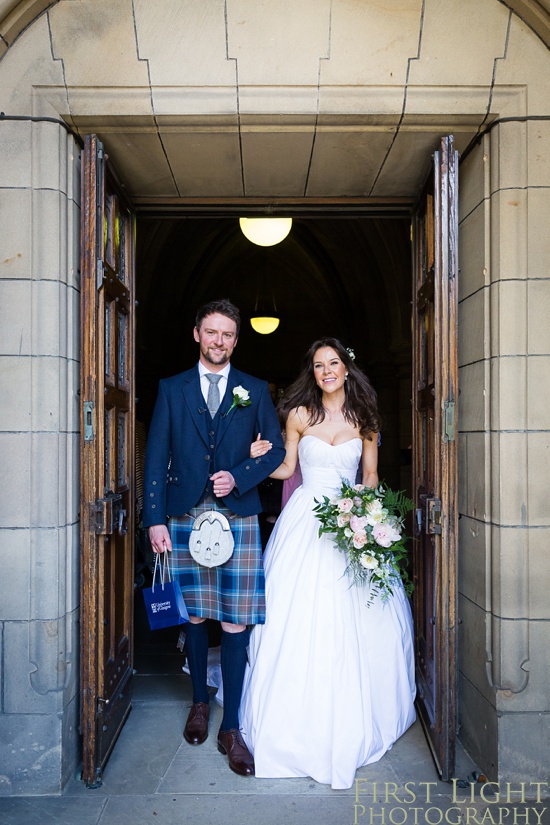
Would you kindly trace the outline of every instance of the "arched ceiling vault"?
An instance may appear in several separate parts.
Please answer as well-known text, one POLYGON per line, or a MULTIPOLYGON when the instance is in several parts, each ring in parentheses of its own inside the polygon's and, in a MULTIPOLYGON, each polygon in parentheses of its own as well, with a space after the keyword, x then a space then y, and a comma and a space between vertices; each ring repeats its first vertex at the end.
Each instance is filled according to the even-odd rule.
MULTIPOLYGON (((0 57, 28 25, 48 8, 56 4, 59 0, 0 0, 0 57)), ((550 0, 498 0, 505 6, 509 8, 519 16, 538 36, 550 49, 550 0)))

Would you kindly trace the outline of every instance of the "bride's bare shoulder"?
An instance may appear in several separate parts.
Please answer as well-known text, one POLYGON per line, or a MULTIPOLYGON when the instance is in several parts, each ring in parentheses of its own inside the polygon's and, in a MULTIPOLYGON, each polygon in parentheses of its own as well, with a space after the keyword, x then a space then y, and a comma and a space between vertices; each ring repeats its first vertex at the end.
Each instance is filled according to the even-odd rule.
POLYGON ((291 428, 301 432, 306 427, 309 416, 307 409, 303 405, 292 409, 289 413, 286 424, 286 428, 291 428))

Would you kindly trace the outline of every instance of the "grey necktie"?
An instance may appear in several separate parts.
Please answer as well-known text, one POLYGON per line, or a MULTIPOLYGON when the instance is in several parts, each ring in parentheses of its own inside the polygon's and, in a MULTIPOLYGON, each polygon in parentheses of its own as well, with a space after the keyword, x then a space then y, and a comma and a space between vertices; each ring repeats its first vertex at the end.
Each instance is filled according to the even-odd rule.
POLYGON ((218 384, 222 376, 218 374, 206 373, 206 377, 210 383, 208 390, 207 401, 207 407, 213 419, 220 405, 220 394, 218 384))

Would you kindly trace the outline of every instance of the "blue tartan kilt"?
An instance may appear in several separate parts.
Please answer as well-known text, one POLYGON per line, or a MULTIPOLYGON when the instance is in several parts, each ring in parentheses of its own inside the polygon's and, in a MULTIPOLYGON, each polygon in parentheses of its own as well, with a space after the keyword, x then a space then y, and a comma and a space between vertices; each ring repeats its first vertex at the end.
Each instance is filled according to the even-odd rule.
POLYGON ((189 514, 169 518, 168 525, 173 547, 172 560, 172 573, 179 582, 188 611, 190 615, 218 620, 234 624, 263 624, 265 620, 265 583, 262 559, 262 548, 257 516, 240 517, 224 506, 209 500, 191 509, 189 514), (234 540, 234 552, 230 559, 218 567, 208 568, 196 563, 189 551, 189 539, 195 518, 203 513, 215 509, 225 515, 229 522, 234 540))

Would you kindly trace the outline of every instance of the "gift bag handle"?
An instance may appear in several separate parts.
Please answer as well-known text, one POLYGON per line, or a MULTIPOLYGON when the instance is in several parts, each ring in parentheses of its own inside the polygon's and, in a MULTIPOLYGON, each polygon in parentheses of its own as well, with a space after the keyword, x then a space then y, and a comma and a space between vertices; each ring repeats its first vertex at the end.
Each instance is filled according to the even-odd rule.
POLYGON ((171 582, 172 580, 170 563, 167 549, 162 553, 155 553, 155 561, 152 584, 152 591, 154 594, 155 582, 158 569, 160 583, 163 591, 165 582, 171 582), (161 555, 163 558, 161 563, 160 559, 161 555))

